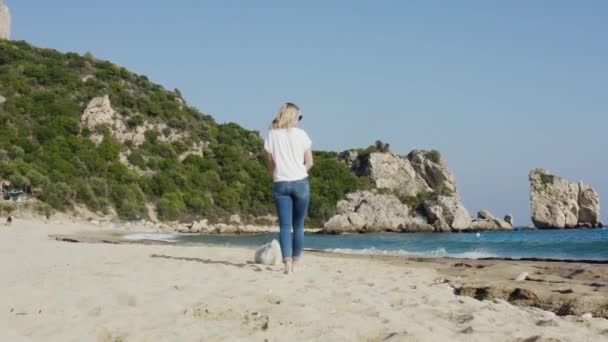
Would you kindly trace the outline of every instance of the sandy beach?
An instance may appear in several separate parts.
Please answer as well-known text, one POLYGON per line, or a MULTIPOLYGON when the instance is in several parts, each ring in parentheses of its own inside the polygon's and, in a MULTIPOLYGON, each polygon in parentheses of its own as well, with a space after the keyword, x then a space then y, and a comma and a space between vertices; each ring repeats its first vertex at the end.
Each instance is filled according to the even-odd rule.
MULTIPOLYGON (((423 262, 367 257, 355 257, 310 253, 305 256, 305 269, 286 277, 279 268, 252 264, 254 251, 246 248, 96 243, 69 243, 49 238, 54 234, 94 233, 99 227, 73 223, 57 224, 17 220, 10 228, 0 226, 0 341, 278 341, 551 341, 608 341, 608 320, 602 318, 560 317, 549 311, 512 305, 499 299, 478 300, 469 296, 455 295, 454 282, 446 282, 446 277, 461 278, 463 285, 472 284, 475 272, 491 269, 494 278, 508 271, 503 266, 477 268, 478 262, 466 262, 466 266, 437 262, 423 262), (459 267, 463 270, 460 275, 452 272, 459 267)), ((600 290, 594 300, 605 298, 605 293, 600 290)), ((604 281, 602 267, 596 285, 604 281)), ((549 272, 543 276, 549 280, 556 274, 549 272)))

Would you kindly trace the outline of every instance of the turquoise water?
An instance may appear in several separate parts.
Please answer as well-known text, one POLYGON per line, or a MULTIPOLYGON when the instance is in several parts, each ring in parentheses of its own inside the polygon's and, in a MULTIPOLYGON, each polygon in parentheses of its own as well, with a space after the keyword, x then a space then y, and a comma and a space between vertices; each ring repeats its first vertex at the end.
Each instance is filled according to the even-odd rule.
MULTIPOLYGON (((595 260, 608 261, 608 229, 570 230, 519 230, 508 232, 466 233, 384 233, 343 235, 306 235, 305 248, 333 252, 365 254, 384 254, 426 257, 452 257, 476 259, 489 257, 510 258, 540 258, 582 260, 595 260)), ((171 241, 179 243, 224 245, 257 247, 277 237, 276 234, 228 236, 169 234, 134 234, 127 237, 131 239, 145 239, 171 241)))

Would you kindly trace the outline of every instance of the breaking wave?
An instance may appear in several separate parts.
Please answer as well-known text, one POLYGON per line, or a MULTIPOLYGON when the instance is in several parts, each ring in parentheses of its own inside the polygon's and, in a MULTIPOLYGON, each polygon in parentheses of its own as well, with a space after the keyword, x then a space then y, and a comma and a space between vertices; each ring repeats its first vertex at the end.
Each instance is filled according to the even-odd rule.
POLYGON ((450 257, 456 258, 475 259, 498 257, 498 255, 493 254, 483 249, 477 249, 470 251, 458 253, 450 253, 444 248, 438 248, 434 250, 423 252, 417 252, 405 250, 388 250, 373 248, 360 249, 336 248, 325 249, 322 251, 333 253, 351 254, 374 255, 383 255, 406 256, 427 258, 450 257))
POLYGON ((137 233, 133 234, 129 234, 122 237, 127 240, 133 240, 137 241, 142 240, 152 241, 171 242, 171 243, 179 241, 176 234, 160 233, 137 233))

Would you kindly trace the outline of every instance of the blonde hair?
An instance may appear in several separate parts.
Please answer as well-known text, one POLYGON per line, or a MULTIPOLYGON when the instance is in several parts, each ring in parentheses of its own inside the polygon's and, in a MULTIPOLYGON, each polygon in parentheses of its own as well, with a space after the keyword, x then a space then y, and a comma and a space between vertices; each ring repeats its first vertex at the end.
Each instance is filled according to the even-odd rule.
POLYGON ((273 129, 286 129, 294 127, 300 119, 300 110, 298 106, 293 103, 288 102, 283 105, 280 109, 276 117, 273 121, 271 127, 273 129))

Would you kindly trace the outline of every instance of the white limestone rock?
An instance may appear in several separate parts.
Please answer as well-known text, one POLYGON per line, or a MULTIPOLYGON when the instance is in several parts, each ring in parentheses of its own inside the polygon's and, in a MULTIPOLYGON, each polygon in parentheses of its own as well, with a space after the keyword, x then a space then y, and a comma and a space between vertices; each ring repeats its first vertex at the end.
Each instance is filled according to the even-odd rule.
POLYGON ((395 195, 389 194, 380 194, 368 191, 362 191, 353 193, 347 195, 345 200, 340 201, 337 205, 337 214, 325 223, 323 232, 330 233, 363 232, 388 231, 433 231, 433 227, 427 223, 426 219, 412 212, 408 206, 400 201, 395 195))
POLYGON ((4 39, 7 40, 11 39, 11 16, 9 8, 5 5, 3 0, 0 0, 0 39, 4 39))
POLYGON ((472 222, 470 215, 458 197, 454 196, 434 196, 424 203, 425 210, 428 216, 430 223, 435 227, 435 231, 441 232, 458 231, 464 231, 469 229, 472 222))
POLYGON ((561 229, 566 228, 586 227, 591 228, 596 227, 600 227, 600 205, 599 194, 592 188, 582 183, 572 183, 563 178, 553 175, 547 171, 542 169, 535 169, 531 171, 529 178, 531 187, 532 220, 535 226, 542 229, 553 228, 561 229))
POLYGON ((457 195, 457 190, 456 180, 447 164, 436 151, 414 150, 407 155, 407 158, 416 172, 427 184, 432 190, 442 195, 446 195, 450 194, 457 195))
POLYGON ((276 239, 268 243, 263 245, 255 251, 255 263, 259 264, 268 265, 277 265, 281 263, 282 259, 281 249, 280 245, 276 239))
POLYGON ((400 157, 391 153, 385 153, 375 152, 358 158, 357 165, 354 165, 356 175, 369 177, 376 189, 386 189, 403 196, 415 196, 422 192, 429 192, 433 190, 420 175, 416 171, 408 159, 400 157))

